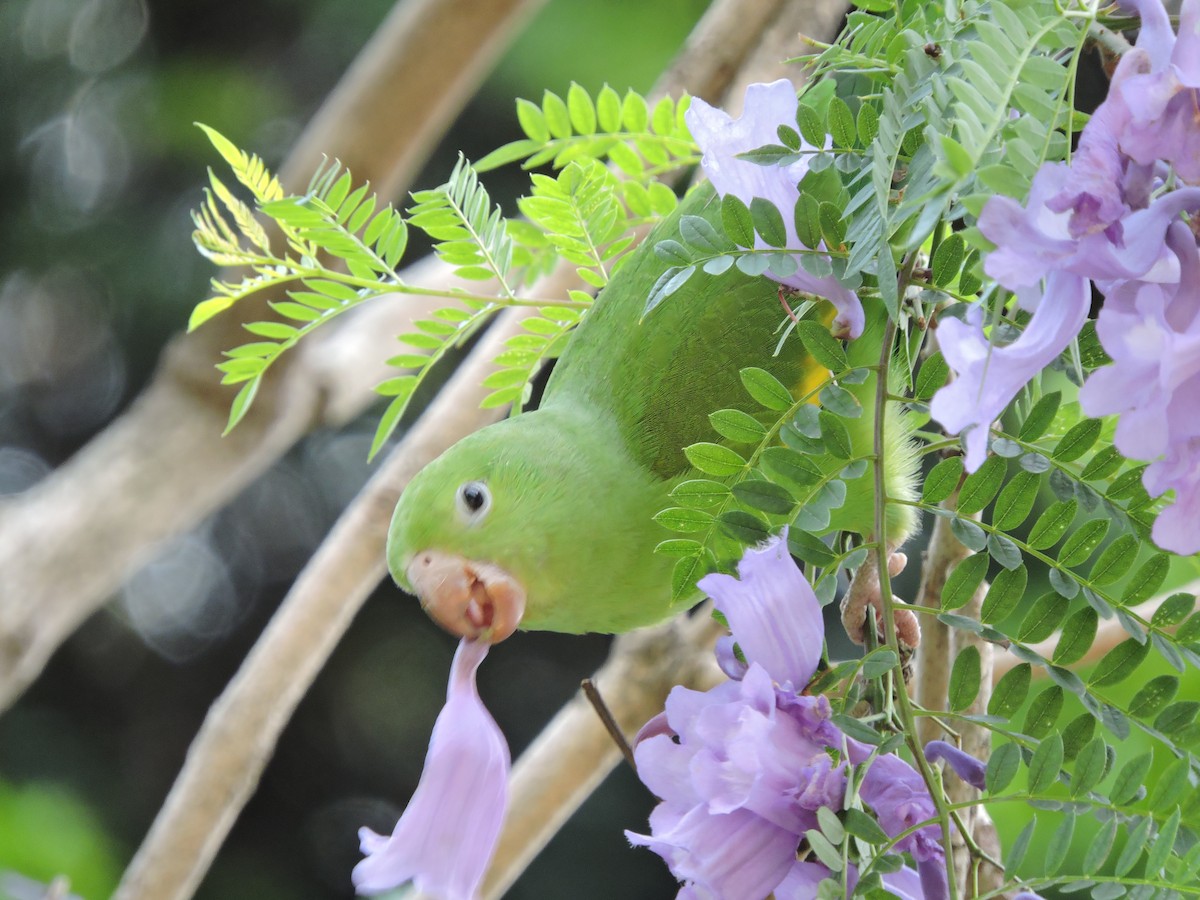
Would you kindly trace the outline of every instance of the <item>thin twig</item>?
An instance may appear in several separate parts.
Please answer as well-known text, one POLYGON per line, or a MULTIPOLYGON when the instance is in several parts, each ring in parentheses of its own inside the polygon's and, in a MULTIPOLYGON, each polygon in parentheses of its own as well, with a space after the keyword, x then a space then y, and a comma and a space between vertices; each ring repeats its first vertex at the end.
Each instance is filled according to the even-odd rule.
POLYGON ((637 768, 632 747, 620 729, 609 707, 591 678, 584 678, 581 683, 581 690, 601 721, 614 743, 618 747, 629 766, 636 774, 637 768))

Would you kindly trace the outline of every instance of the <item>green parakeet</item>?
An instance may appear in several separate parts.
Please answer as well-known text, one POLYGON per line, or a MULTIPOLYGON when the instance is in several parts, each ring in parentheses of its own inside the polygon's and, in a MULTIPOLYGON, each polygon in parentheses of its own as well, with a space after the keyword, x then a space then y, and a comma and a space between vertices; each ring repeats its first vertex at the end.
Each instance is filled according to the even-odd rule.
MULTIPOLYGON (((673 559, 653 551, 670 533, 651 517, 673 504, 667 495, 676 484, 696 475, 681 449, 698 441, 717 441, 708 414, 727 407, 762 414, 742 384, 738 371, 751 365, 767 370, 801 397, 829 377, 793 337, 774 355, 783 313, 774 281, 742 274, 735 266, 720 276, 697 275, 645 318, 646 297, 667 265, 652 249, 658 241, 679 236, 680 218, 688 214, 719 221, 719 204, 708 185, 694 189, 619 270, 571 338, 550 379, 539 408, 492 425, 460 441, 421 471, 406 488, 394 513, 388 538, 387 563, 398 584, 418 596, 431 616, 454 634, 500 641, 518 628, 570 632, 619 632, 654 623, 695 602, 698 592, 672 600, 673 559)), ((915 462, 901 418, 888 422, 887 491, 892 498, 911 498, 915 462)), ((848 497, 830 525, 869 534, 872 530, 873 474, 871 468, 849 484, 848 497)), ((885 313, 868 312, 865 333, 847 346, 852 365, 877 364, 885 313)), ((864 414, 846 422, 856 454, 871 452, 873 378, 849 388, 864 400, 864 414)), ((890 506, 887 539, 895 547, 913 527, 910 507, 890 506)), ((815 457, 825 471, 838 471, 845 463, 815 457)))

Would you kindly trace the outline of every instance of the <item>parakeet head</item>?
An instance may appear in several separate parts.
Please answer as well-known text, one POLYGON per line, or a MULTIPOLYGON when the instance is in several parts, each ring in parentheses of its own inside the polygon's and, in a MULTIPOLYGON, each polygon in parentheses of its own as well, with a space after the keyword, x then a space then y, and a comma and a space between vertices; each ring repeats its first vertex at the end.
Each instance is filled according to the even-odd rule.
POLYGON ((611 448, 594 421, 578 421, 573 414, 542 409, 493 425, 460 441, 416 475, 404 491, 392 518, 386 555, 396 583, 419 597, 428 614, 453 634, 501 641, 519 627, 573 632, 622 630, 664 616, 647 601, 640 582, 649 558, 655 567, 660 590, 670 589, 652 551, 657 539, 646 535, 655 526, 650 517, 663 505, 658 486, 611 448), (629 612, 610 609, 614 589, 642 607, 629 612))

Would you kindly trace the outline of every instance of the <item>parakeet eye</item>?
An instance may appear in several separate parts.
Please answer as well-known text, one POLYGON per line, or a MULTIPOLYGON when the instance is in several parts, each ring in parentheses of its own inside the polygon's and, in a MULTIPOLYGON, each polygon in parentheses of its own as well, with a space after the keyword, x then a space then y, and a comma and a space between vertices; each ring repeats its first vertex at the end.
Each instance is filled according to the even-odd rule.
POLYGON ((462 484, 459 488, 457 494, 457 504, 460 512, 469 520, 476 520, 485 515, 490 507, 491 495, 486 485, 479 481, 472 481, 462 484))

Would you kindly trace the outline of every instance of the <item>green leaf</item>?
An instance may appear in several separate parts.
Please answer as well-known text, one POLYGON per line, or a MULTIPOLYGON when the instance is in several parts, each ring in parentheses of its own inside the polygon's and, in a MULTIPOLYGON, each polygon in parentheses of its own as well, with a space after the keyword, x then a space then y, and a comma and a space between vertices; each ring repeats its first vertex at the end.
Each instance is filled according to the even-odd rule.
POLYGON ((755 196, 750 203, 750 214, 755 230, 768 246, 779 248, 787 247, 787 235, 782 216, 778 208, 772 202, 755 196))
POLYGON ((1140 542, 1132 534, 1124 534, 1115 539, 1099 556, 1087 578, 1095 585, 1107 585, 1119 580, 1128 572, 1137 556, 1140 542))
POLYGON ((550 132, 546 122, 546 118, 539 107, 530 101, 519 98, 516 102, 516 108, 518 121, 523 131, 530 139, 539 143, 544 143, 550 140, 550 132))
MULTIPOLYGON (((1075 717, 1062 732, 1064 743, 1064 755, 1067 760, 1075 760, 1087 742, 1091 741, 1095 735, 1096 727, 1096 720, 1091 713, 1085 711, 1075 717)), ((1054 671, 1053 666, 1049 671, 1054 671)))
POLYGON ((735 409, 723 409, 710 414, 708 418, 712 426, 717 433, 735 443, 750 444, 756 444, 767 435, 767 430, 758 420, 741 410, 735 409))
POLYGON ((1006 879, 1012 879, 1023 861, 1036 828, 1037 818, 1035 813, 1030 819, 1011 846, 1007 857, 1004 861, 1006 879))
POLYGON ((889 839, 888 835, 879 825, 875 819, 860 809, 850 808, 845 811, 843 825, 846 831, 852 835, 871 844, 878 845, 886 843, 889 839))
POLYGON ((1059 871, 1066 859, 1075 830, 1076 816, 1074 811, 1069 811, 1063 818, 1051 836, 1047 846, 1043 870, 1047 875, 1052 875, 1059 871))
POLYGON ((797 235, 801 243, 807 248, 816 248, 822 238, 820 215, 821 204, 816 198, 809 194, 801 194, 798 198, 793 213, 797 235))
POLYGON ((983 509, 995 496, 999 489, 1007 469, 1007 462, 1003 459, 995 456, 987 458, 977 471, 968 476, 964 482, 959 494, 958 511, 963 515, 970 515, 983 509))
POLYGON ((963 472, 963 461, 961 456, 954 456, 940 461, 935 465, 926 478, 922 490, 922 499, 928 503, 938 503, 948 498, 958 486, 963 472))
POLYGON ((688 539, 668 539, 660 542, 654 549, 654 553, 672 557, 693 557, 703 552, 703 546, 699 541, 688 539))
POLYGON ((841 872, 843 865, 840 851, 820 832, 815 829, 810 829, 805 832, 805 837, 810 848, 816 858, 828 869, 832 872, 841 872))
POLYGON ((1150 844, 1144 872, 1146 876, 1155 877, 1159 875, 1173 851, 1181 817, 1181 810, 1177 805, 1173 810, 1171 815, 1161 828, 1155 838, 1150 844))
POLYGON ((1004 569, 997 574, 988 591, 981 609, 980 620, 987 624, 994 624, 1004 621, 1014 612, 1022 599, 1026 588, 1028 574, 1026 568, 1022 565, 1012 569, 1004 569))
POLYGON ((818 538, 798 528, 793 528, 788 530, 788 545, 790 553, 804 562, 821 567, 825 567, 833 563, 836 557, 827 545, 818 538))
POLYGON ((1167 598, 1155 611, 1152 617, 1151 623, 1154 627, 1162 629, 1172 627, 1184 621, 1192 612, 1195 606, 1195 596, 1188 593, 1176 593, 1167 598))
POLYGON ((1053 458, 1061 462, 1073 461, 1081 456, 1091 448, 1099 436, 1101 428, 1101 421, 1094 419, 1085 419, 1071 428, 1058 443, 1052 453, 1053 458))
POLYGON ((944 287, 951 285, 957 278, 965 255, 965 244, 962 237, 956 232, 944 238, 933 257, 931 266, 932 284, 944 287))
POLYGON ((984 530, 972 520, 958 517, 954 517, 951 521, 951 531, 958 540, 971 551, 977 552, 986 549, 988 542, 988 536, 984 530))
POLYGON ((737 246, 747 248, 753 247, 755 242, 753 218, 749 209, 742 201, 730 192, 722 198, 721 205, 722 226, 725 233, 737 246))
POLYGON ((1075 771, 1070 778, 1070 796, 1079 797, 1096 787, 1104 777, 1104 770, 1108 766, 1109 752, 1103 738, 1091 738, 1075 757, 1075 771))
POLYGON ((1160 712, 1175 696, 1179 687, 1179 678, 1173 675, 1160 675, 1152 679, 1135 694, 1129 705, 1129 713, 1139 718, 1147 718, 1160 712))
POLYGON ((829 453, 839 459, 850 459, 853 454, 853 449, 848 429, 840 417, 821 409, 819 416, 822 437, 826 448, 829 453))
POLYGON ((1174 760, 1164 769, 1150 792, 1148 807, 1152 810, 1164 810, 1180 804, 1191 789, 1190 777, 1192 760, 1187 754, 1174 760))
POLYGON ((751 397, 766 409, 777 411, 787 410, 792 405, 793 399, 790 391, 771 373, 761 368, 749 367, 740 370, 739 374, 744 387, 751 397))
POLYGON ((800 103, 797 112, 797 125, 802 136, 807 143, 815 147, 820 147, 824 145, 827 132, 825 122, 820 113, 808 104, 800 103))
POLYGON ((1033 700, 1027 713, 1022 731, 1031 737, 1040 738, 1049 733, 1054 728, 1063 705, 1064 695, 1062 688, 1057 685, 1051 685, 1046 688, 1033 700))
POLYGON ((685 456, 694 467, 703 473, 720 477, 724 477, 736 474, 742 471, 746 464, 745 459, 733 450, 714 443, 700 442, 684 448, 685 456))
POLYGON ((1109 799, 1115 806, 1124 806, 1134 801, 1145 783, 1146 777, 1150 770, 1153 760, 1152 752, 1147 751, 1126 762, 1119 771, 1109 793, 1109 799))
POLYGON ((606 83, 601 89, 596 99, 597 117, 600 129, 604 132, 611 133, 620 130, 621 124, 621 100, 616 91, 606 83))
POLYGON ((590 135, 596 132, 596 111, 591 98, 587 91, 577 83, 572 82, 568 90, 567 103, 570 119, 576 133, 583 135, 590 135))
MULTIPOLYGON (((856 124, 860 142, 865 146, 871 144, 878 132, 879 114, 873 105, 862 101, 856 120, 856 124)), ((889 9, 891 5, 889 1, 888 5, 889 9)))
POLYGON ((775 483, 760 479, 747 479, 735 485, 732 490, 733 496, 743 504, 770 514, 789 514, 795 505, 794 499, 786 489, 775 483))
POLYGON ((1200 702, 1193 700, 1186 700, 1172 703, 1156 716, 1154 723, 1156 729, 1167 734, 1173 734, 1191 725, 1200 711, 1200 702))
POLYGON ((1170 566, 1170 558, 1165 554, 1158 553, 1146 560, 1130 580, 1122 597, 1122 604, 1129 606, 1134 606, 1150 598, 1159 590, 1168 573, 1170 566))
POLYGON ((863 658, 861 662, 861 672, 864 677, 870 679, 878 678, 895 668, 899 661, 898 655, 892 650, 884 646, 873 651, 863 658))
POLYGON ((705 479, 692 479, 680 483, 673 488, 669 495, 675 501, 682 504, 695 507, 713 506, 724 501, 731 493, 730 488, 722 483, 705 479))
POLYGON ((1035 750, 1029 764, 1028 784, 1030 793, 1037 794, 1047 791, 1056 781, 1064 761, 1063 742, 1059 733, 1051 733, 1041 741, 1035 750))
POLYGON ((1071 615, 1063 626, 1061 635, 1053 654, 1052 661, 1057 665, 1066 666, 1076 662, 1085 655, 1095 638, 1098 625, 1098 617, 1096 611, 1089 606, 1084 606, 1071 615))
POLYGON ((988 536, 986 545, 988 552, 1000 565, 1009 570, 1014 570, 1022 565, 1022 557, 1020 549, 1012 540, 998 533, 993 533, 988 536))
POLYGON ((1119 450, 1113 446, 1108 446, 1095 454, 1082 471, 1080 476, 1081 480, 1087 481, 1098 480, 1110 477, 1120 466, 1125 461, 1119 450))
POLYGON ((985 774, 985 785, 988 792, 992 794, 997 794, 1004 790, 1012 781, 1019 770, 1021 761, 1021 755, 1019 746, 1013 743, 1003 743, 995 749, 987 763, 985 774))
POLYGON ((549 130, 552 136, 556 138, 565 138, 571 136, 571 126, 570 115, 566 103, 556 94, 546 89, 543 96, 542 110, 549 130))
POLYGON ((945 384, 950 370, 940 350, 926 359, 921 365, 917 375, 914 390, 915 400, 927 401, 945 384))
POLYGON ((1063 535, 1074 520, 1078 507, 1076 499, 1057 501, 1045 510, 1040 516, 1030 532, 1026 542, 1033 549, 1045 549, 1056 543, 1063 535))
POLYGON ((959 608, 967 604, 978 589, 987 571, 989 560, 988 556, 981 554, 975 554, 961 561, 950 574, 942 590, 942 610, 951 610, 959 608))
POLYGON ((1087 681, 1093 687, 1105 686, 1118 683, 1131 675, 1146 657, 1150 648, 1149 643, 1141 643, 1135 639, 1131 638, 1121 643, 1101 659, 1087 681))
POLYGON ((677 602, 693 594, 696 589, 696 582, 711 568, 711 559, 703 554, 698 556, 681 558, 676 562, 672 574, 672 602, 677 602))
POLYGON ((847 227, 841 215, 841 211, 833 204, 828 202, 820 202, 818 210, 818 217, 822 236, 830 249, 837 250, 843 248, 847 227))
POLYGON ((1036 643, 1049 637, 1061 622, 1067 611, 1067 602, 1055 592, 1047 592, 1036 600, 1025 616, 1017 632, 1017 640, 1023 643, 1036 643))
POLYGON ((1125 875, 1139 859, 1149 836, 1152 820, 1149 816, 1138 820, 1136 825, 1130 824, 1130 832, 1114 866, 1114 874, 1121 876, 1125 875))
POLYGON ((1118 826, 1118 820, 1114 816, 1103 821, 1098 832, 1087 846, 1082 865, 1082 873, 1087 876, 1096 874, 1107 858, 1113 846, 1118 826))
POLYGON ((1053 421, 1057 413, 1061 400, 1061 392, 1055 391, 1045 395, 1034 405, 1019 431, 1018 436, 1023 442, 1034 442, 1043 434, 1053 421))
POLYGON ((1059 562, 1061 566, 1070 567, 1078 565, 1085 561, 1095 550, 1103 540, 1109 528, 1109 521, 1105 519, 1093 519, 1084 523, 1065 542, 1059 554, 1059 562))
POLYGON ((954 175, 958 178, 965 178, 973 173, 975 164, 969 152, 960 144, 945 134, 941 134, 939 137, 942 154, 954 175))
POLYGON ((227 435, 244 417, 252 404, 261 381, 261 376, 248 380, 236 395, 231 405, 227 424, 223 434, 227 435))
POLYGON ((849 365, 845 352, 840 342, 835 339, 823 325, 809 320, 802 320, 796 327, 796 331, 809 354, 821 365, 835 373, 845 370, 849 365))
POLYGON ((854 117, 845 101, 835 95, 830 101, 827 113, 829 130, 837 147, 845 149, 853 147, 856 139, 856 127, 854 117))
POLYGON ((717 519, 721 527, 725 532, 743 544, 752 545, 762 542, 770 536, 770 529, 767 523, 759 517, 743 510, 732 510, 720 514, 717 519))
POLYGON ((760 456, 762 466, 765 472, 773 477, 798 486, 812 485, 823 477, 819 468, 807 457, 788 447, 769 447, 760 456))
POLYGON ((1036 499, 1041 480, 1040 477, 1026 471, 1019 471, 998 495, 992 516, 992 523, 998 530, 1011 531, 1022 523, 1029 514, 1036 499))
POLYGON ((639 94, 631 89, 628 89, 622 101, 622 122, 626 130, 635 133, 645 132, 648 126, 649 114, 645 99, 639 94))
POLYGON ((1031 682, 1031 666, 1027 663, 1020 663, 1004 674, 993 690, 993 694, 988 704, 988 714, 1009 720, 1022 706, 1027 696, 1031 682))
POLYGON ((955 658, 949 681, 949 693, 950 709, 957 712, 967 709, 974 701, 981 685, 981 661, 978 647, 969 644, 955 658))
POLYGON ((652 518, 667 529, 680 533, 690 533, 702 531, 710 527, 714 521, 713 515, 698 509, 682 507, 673 507, 662 510, 652 518))

